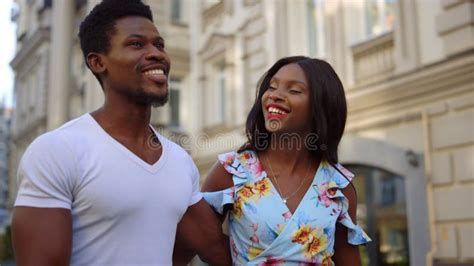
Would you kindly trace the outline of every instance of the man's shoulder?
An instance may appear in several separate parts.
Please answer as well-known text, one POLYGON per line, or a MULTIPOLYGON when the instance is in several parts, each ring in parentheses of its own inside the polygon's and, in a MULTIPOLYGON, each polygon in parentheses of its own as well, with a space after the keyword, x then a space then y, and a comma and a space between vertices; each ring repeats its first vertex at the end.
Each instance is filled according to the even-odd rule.
POLYGON ((90 116, 89 114, 85 114, 80 116, 65 123, 56 129, 52 130, 51 133, 55 133, 64 135, 68 133, 69 132, 79 132, 84 130, 90 128, 91 125, 90 120, 90 116))
POLYGON ((38 136, 30 145, 28 149, 33 150, 39 149, 43 151, 59 149, 63 150, 65 147, 70 145, 68 139, 74 138, 74 136, 82 130, 79 129, 84 128, 84 115, 75 119, 69 121, 57 128, 53 130, 44 133, 38 136))

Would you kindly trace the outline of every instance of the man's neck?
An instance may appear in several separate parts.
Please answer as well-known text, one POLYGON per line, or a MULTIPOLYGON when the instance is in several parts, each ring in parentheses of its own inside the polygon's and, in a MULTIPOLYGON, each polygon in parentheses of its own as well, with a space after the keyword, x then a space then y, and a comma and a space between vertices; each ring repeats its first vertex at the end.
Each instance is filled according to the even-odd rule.
POLYGON ((151 106, 141 105, 134 103, 126 102, 106 101, 102 107, 91 113, 94 118, 105 131, 116 138, 124 138, 137 141, 145 137, 149 136, 150 132, 149 123, 150 125, 151 106))

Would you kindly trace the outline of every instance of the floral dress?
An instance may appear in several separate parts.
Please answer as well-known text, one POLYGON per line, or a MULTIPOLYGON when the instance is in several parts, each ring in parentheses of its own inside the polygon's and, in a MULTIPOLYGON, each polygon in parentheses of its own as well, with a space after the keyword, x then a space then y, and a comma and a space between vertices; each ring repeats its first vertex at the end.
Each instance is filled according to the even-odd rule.
POLYGON ((355 245, 364 244, 371 241, 359 226, 353 223, 348 213, 348 200, 340 190, 347 186, 354 175, 338 164, 334 167, 325 161, 321 162, 310 187, 293 214, 289 210, 263 169, 256 153, 252 151, 245 151, 240 153, 232 152, 219 155, 218 159, 227 171, 233 175, 234 186, 221 191, 203 193, 205 200, 218 212, 222 214, 225 205, 232 204, 233 208, 229 212, 229 234, 233 265, 334 265, 331 258, 334 253, 334 246, 336 222, 340 223, 348 228, 348 243, 355 245))

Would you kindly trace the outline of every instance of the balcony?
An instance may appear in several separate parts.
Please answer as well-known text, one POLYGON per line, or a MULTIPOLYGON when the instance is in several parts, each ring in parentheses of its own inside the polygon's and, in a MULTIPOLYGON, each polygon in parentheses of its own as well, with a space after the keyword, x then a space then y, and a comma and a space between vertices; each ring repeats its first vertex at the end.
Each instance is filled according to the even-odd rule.
POLYGON ((394 57, 394 41, 393 32, 388 32, 364 42, 355 45, 351 47, 352 51, 354 66, 354 73, 355 81, 357 86, 373 83, 390 77, 393 73, 395 68, 394 57))
POLYGON ((202 20, 202 28, 203 32, 207 32, 206 31, 210 25, 217 24, 223 19, 225 8, 225 4, 223 0, 219 1, 219 2, 208 7, 203 11, 202 20))

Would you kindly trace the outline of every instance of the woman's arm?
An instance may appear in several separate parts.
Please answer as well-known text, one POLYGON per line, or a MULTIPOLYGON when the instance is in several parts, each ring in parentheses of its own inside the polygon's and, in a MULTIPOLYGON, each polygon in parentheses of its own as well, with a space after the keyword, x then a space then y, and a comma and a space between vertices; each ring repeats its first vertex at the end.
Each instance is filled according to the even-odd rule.
MULTIPOLYGON (((233 186, 232 174, 226 171, 224 167, 217 161, 212 167, 201 189, 202 192, 211 192, 223 190, 229 188, 233 186)), ((224 208, 223 214, 216 213, 219 217, 222 223, 226 216, 228 209, 224 208)))
MULTIPOLYGON (((353 266, 360 266, 361 264, 360 259, 359 246, 352 245, 348 243, 348 228, 338 222, 336 225, 335 242, 333 260, 337 266, 344 266, 348 265, 353 266)), ((357 204, 356 190, 351 182, 346 188, 342 190, 343 193, 346 197, 348 199, 349 205, 348 213, 354 224, 357 224, 356 220, 357 204)))
MULTIPOLYGON (((178 224, 177 234, 176 236, 173 257, 173 265, 186 265, 197 253, 196 247, 193 248, 189 236, 186 229, 187 227, 191 228, 188 224, 195 224, 196 218, 188 215, 178 224), (185 218, 189 216, 189 219, 185 218)), ((210 192, 222 190, 233 186, 232 174, 228 173, 218 161, 212 167, 201 189, 204 192, 210 192)), ((226 209, 222 215, 212 211, 208 211, 222 223, 225 219, 226 209)), ((198 211, 202 213, 202 210, 198 211)))

